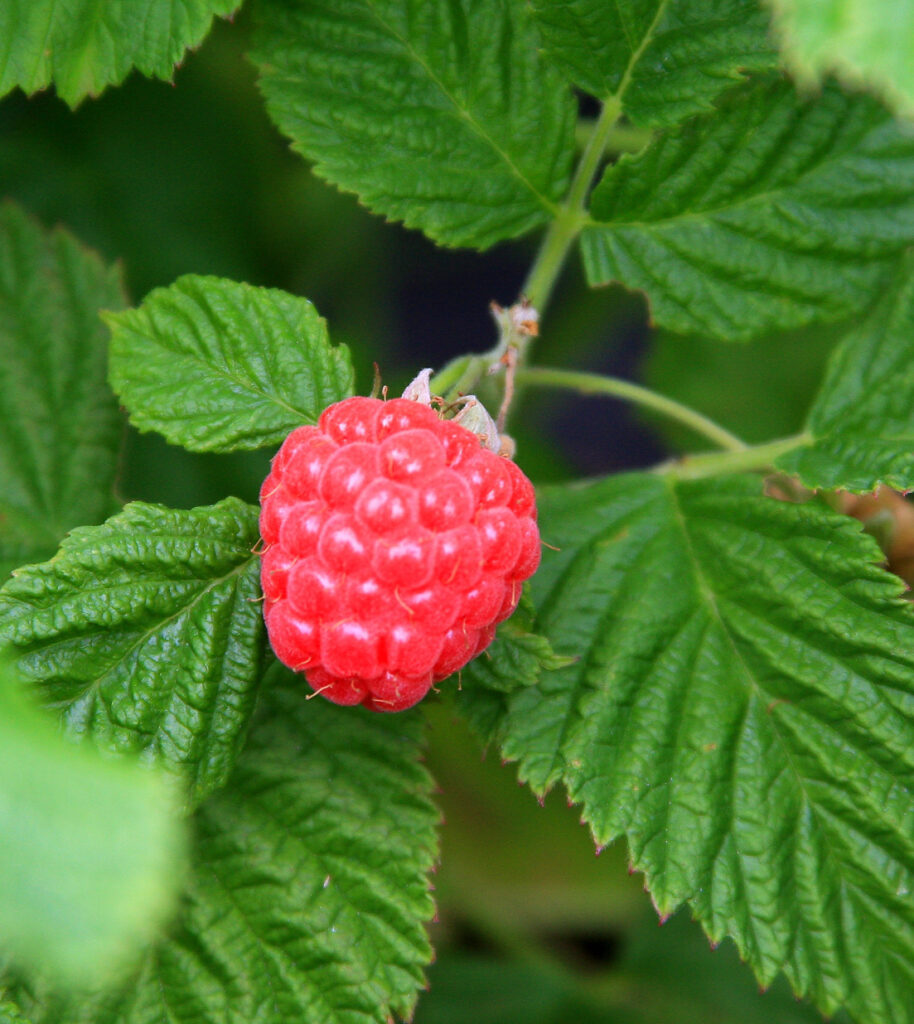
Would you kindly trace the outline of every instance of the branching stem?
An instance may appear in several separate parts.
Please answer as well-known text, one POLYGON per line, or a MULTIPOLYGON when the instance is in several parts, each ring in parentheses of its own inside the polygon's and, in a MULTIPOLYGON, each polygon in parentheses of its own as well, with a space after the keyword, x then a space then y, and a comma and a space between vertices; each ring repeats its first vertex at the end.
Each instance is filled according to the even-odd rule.
POLYGON ((586 203, 590 187, 622 110, 622 100, 615 96, 607 100, 591 133, 577 167, 565 201, 546 233, 537 256, 521 291, 542 314, 572 245, 586 220, 586 203))
POLYGON ((613 377, 592 373, 545 367, 517 369, 516 379, 517 385, 560 388, 574 390, 584 394, 601 394, 622 398, 651 409, 686 426, 726 451, 741 453, 751 449, 736 436, 693 409, 642 386, 613 377))
POLYGON ((774 462, 778 457, 812 442, 814 438, 808 432, 795 435, 735 451, 718 452, 694 455, 666 463, 658 467, 655 472, 667 474, 681 480, 701 479, 733 473, 771 470, 774 462))

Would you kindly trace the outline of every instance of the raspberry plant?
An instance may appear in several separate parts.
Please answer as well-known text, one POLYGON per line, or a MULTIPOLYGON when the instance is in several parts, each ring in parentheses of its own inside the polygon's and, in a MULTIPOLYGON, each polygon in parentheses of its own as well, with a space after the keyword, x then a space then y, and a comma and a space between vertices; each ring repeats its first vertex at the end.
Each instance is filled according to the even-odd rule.
MULTIPOLYGON (((200 188, 173 214, 156 204, 169 155, 153 107, 183 112, 185 70, 175 90, 138 93, 130 69, 166 79, 236 0, 88 4, 81 0, 0 0, 0 93, 49 88, 74 109, 52 111, 48 136, 28 135, 32 113, 58 101, 13 95, 0 108, 14 146, 0 147, 0 1023, 811 1020, 833 1013, 864 1024, 914 1022, 914 613, 903 577, 911 574, 910 508, 884 489, 876 503, 856 498, 880 488, 914 489, 914 104, 908 4, 881 0, 253 0, 235 24, 217 29, 230 61, 226 95, 246 73, 234 48, 244 48, 254 67, 269 117, 319 178, 439 246, 482 251, 510 241, 526 275, 495 309, 493 338, 458 328, 464 343, 399 368, 360 322, 377 325, 383 245, 404 235, 322 191, 296 166, 266 197, 238 170, 238 194, 224 205, 241 220, 257 206, 301 278, 283 278, 275 263, 237 274, 246 248, 211 217, 209 249, 185 223, 226 179, 202 151, 215 142, 165 119, 190 154, 199 150, 200 188), (539 798, 564 789, 600 849, 614 842, 664 921, 681 908, 670 947, 636 927, 615 880, 622 863, 596 864, 620 949, 589 976, 536 922, 547 922, 548 887, 506 906, 480 890, 464 901, 449 871, 445 838, 436 926, 430 872, 440 862, 434 771, 463 721, 539 798), (649 417, 675 449, 656 465, 536 488, 539 531, 547 547, 534 547, 533 501, 524 481, 557 472, 546 390, 624 399, 649 417), (262 453, 231 464, 264 480, 262 508, 242 497, 178 507, 131 500, 143 458, 137 429, 194 453, 262 453), (613 296, 603 311, 643 296, 652 328, 645 384, 580 367, 602 361, 584 342, 599 294, 613 296), (474 393, 517 441, 516 465, 447 420, 474 393), (436 361, 429 387, 439 414, 385 392, 368 399, 371 361, 404 382, 436 361), (303 493, 300 442, 329 437, 351 463, 344 474, 318 465, 316 496, 303 493), (338 260, 346 295, 327 324, 304 294, 338 260), (310 514, 346 520, 374 575, 332 547, 310 514), (307 245, 283 232, 301 200, 331 212, 307 245), (333 435, 341 408, 369 410, 374 437, 333 435), (458 550, 492 583, 454 598, 458 550), (409 408, 394 458, 376 417, 409 408), (438 438, 463 432, 473 478, 438 438), (46 227, 62 214, 105 251, 98 257, 66 229, 46 227), (119 180, 100 142, 125 132, 119 180), (561 273, 578 253, 590 295, 561 273), (483 951, 454 953, 466 928, 483 951), (322 608, 320 643, 311 642, 311 610, 322 608), (773 993, 740 995, 751 976, 773 993), (694 937, 720 949, 695 960, 694 937), (90 149, 95 175, 72 170, 90 149)), ((476 858, 496 860, 501 813, 465 829, 476 858)), ((159 448, 159 465, 173 469, 139 490, 189 493, 173 449, 159 448)), ((522 878, 536 842, 511 834, 511 872, 522 878)), ((246 107, 237 124, 241 165, 256 141, 246 107)))

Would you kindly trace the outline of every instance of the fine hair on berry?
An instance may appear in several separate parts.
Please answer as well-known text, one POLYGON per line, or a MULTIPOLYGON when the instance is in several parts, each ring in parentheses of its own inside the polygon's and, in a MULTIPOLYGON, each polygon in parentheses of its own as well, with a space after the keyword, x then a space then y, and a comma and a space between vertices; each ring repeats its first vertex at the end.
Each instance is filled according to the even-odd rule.
POLYGON ((431 407, 415 400, 354 397, 325 408, 316 426, 300 426, 285 439, 262 486, 260 528, 264 543, 261 572, 267 630, 275 655, 288 667, 304 674, 313 690, 338 705, 363 705, 375 711, 399 711, 414 705, 438 682, 460 669, 492 643, 496 625, 515 611, 524 582, 539 565, 540 543, 533 486, 516 464, 484 447, 480 438, 453 420, 443 420, 431 407))

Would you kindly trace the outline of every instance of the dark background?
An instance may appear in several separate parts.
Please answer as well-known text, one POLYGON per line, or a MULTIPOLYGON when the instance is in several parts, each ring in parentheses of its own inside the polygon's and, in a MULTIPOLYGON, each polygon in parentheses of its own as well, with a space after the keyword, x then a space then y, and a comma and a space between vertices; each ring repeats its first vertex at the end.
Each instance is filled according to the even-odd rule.
MULTIPOLYGON (((131 76, 125 85, 72 112, 51 93, 27 99, 16 93, 0 103, 0 193, 16 200, 48 226, 61 223, 110 261, 121 260, 131 302, 186 272, 214 274, 307 295, 328 321, 332 338, 352 346, 360 392, 369 390, 374 360, 394 394, 425 365, 437 368, 456 355, 489 349, 496 339, 487 304, 514 301, 534 255, 536 238, 500 246, 485 254, 438 250, 421 235, 384 222, 313 176, 268 121, 245 57, 249 26, 244 15, 233 24, 222 23, 168 84, 131 76)), ((730 946, 712 956, 699 929, 682 912, 662 929, 638 878, 628 877, 623 844, 595 857, 592 841, 558 791, 541 807, 490 752, 486 760, 444 699, 429 705, 431 764, 445 816, 442 865, 435 880, 441 916, 432 933, 440 958, 431 971, 432 992, 420 1002, 417 1024, 648 1022, 812 1021, 818 1016, 794 1003, 783 984, 765 1001, 730 946)), ((639 378, 694 405, 754 441, 797 429, 831 342, 831 334, 784 336, 741 348, 649 333, 645 300, 616 288, 587 290, 575 256, 543 321, 536 361, 639 378)), ((511 425, 521 465, 538 483, 647 466, 697 440, 666 426, 662 434, 623 403, 538 392, 518 404, 511 425)), ((254 502, 272 452, 222 456, 196 456, 130 430, 119 488, 122 496, 186 507, 214 502, 231 492, 254 502)))

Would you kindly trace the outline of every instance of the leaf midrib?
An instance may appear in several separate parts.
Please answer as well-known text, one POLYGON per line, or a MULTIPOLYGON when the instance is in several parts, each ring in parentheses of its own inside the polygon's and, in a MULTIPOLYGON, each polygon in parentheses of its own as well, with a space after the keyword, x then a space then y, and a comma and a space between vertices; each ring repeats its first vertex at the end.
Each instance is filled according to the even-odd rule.
MULTIPOLYGON (((692 569, 694 579, 699 595, 703 597, 709 619, 716 622, 733 654, 736 663, 740 665, 750 693, 763 707, 767 696, 754 677, 720 611, 712 588, 704 573, 689 532, 686 515, 679 502, 675 482, 668 476, 665 481, 675 523, 683 539, 683 550, 692 569)), ((828 829, 822 826, 816 803, 807 790, 804 779, 797 767, 788 742, 777 727, 775 715, 769 715, 768 720, 771 724, 771 732, 776 740, 802 800, 816 824, 816 828, 840 885, 856 891, 857 886, 847 878, 843 869, 843 862, 836 852, 828 829)))
MULTIPOLYGON (((312 415, 294 407, 277 395, 264 390, 260 383, 232 372, 225 362, 217 363, 207 360, 200 353, 181 347, 170 346, 163 341, 167 334, 158 331, 158 327, 149 320, 149 327, 158 332, 147 334, 125 319, 122 323, 146 342, 150 342, 168 358, 181 357, 193 365, 201 367, 209 372, 203 378, 207 376, 220 388, 226 381, 247 393, 256 396, 265 403, 276 406, 292 415, 303 422, 308 422, 312 415)), ((173 379, 154 387, 156 391, 173 391, 174 387, 173 379)), ((169 419, 195 419, 194 414, 188 413, 183 417, 173 416, 169 419)), ((144 418, 148 422, 161 422, 158 416, 144 418)), ((151 387, 142 383, 138 386, 141 392, 151 387)), ((221 415, 225 415, 232 410, 222 410, 221 415)), ((124 317, 129 317, 129 311, 124 317)))
POLYGON ((366 7, 381 29, 398 42, 409 57, 413 59, 459 115, 461 122, 466 123, 470 128, 501 160, 510 173, 537 201, 552 217, 558 216, 560 207, 536 188, 526 175, 516 164, 513 159, 482 126, 467 107, 462 106, 440 78, 414 48, 410 41, 388 24, 377 10, 375 0, 365 0, 366 7))
MULTIPOLYGON (((131 655, 149 641, 152 636, 160 632, 177 619, 190 613, 205 597, 234 577, 241 578, 258 556, 253 555, 236 565, 221 577, 200 580, 204 585, 188 603, 183 604, 170 615, 157 620, 147 629, 139 634, 100 675, 96 677, 73 698, 55 702, 50 705, 53 709, 63 711, 78 701, 89 700, 95 705, 102 687, 123 665, 131 655)), ((158 735, 167 706, 156 714, 156 727, 149 732, 113 719, 106 708, 106 719, 114 725, 135 734, 153 739, 158 735)), ((128 581, 115 587, 111 586, 80 590, 80 593, 101 594, 112 590, 132 586, 128 581)), ((173 687, 166 703, 171 702, 174 696, 173 687)), ((95 633, 89 632, 83 636, 90 639, 95 633)), ((193 781, 200 782, 195 769, 193 781)), ((36 646, 53 646, 43 643, 36 646)), ((238 583, 232 584, 237 590, 238 583)))

